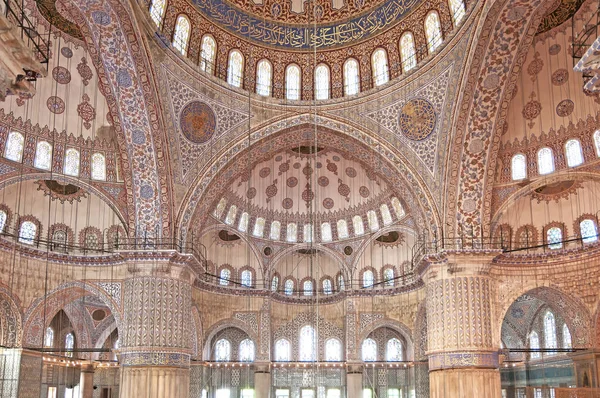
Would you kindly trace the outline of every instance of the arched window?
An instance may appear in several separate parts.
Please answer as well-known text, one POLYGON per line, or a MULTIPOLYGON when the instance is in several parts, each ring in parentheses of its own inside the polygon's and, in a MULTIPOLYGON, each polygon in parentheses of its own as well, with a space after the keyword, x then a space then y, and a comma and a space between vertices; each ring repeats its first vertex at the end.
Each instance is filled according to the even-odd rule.
POLYGON ((91 170, 91 178, 94 180, 99 180, 103 181, 106 180, 106 164, 104 155, 100 153, 95 153, 92 155, 91 170))
POLYGON ((330 76, 329 67, 324 64, 319 64, 315 69, 314 77, 315 93, 315 100, 325 100, 330 98, 330 76))
POLYGON ((465 16, 466 12, 465 7, 464 0, 449 0, 449 6, 453 21, 454 27, 457 27, 462 20, 465 16))
POLYGON ((331 242, 332 240, 332 230, 331 225, 329 222, 325 222, 321 224, 321 240, 324 242, 331 242))
POLYGON ((231 279, 231 271, 227 268, 222 268, 220 272, 220 277, 219 284, 224 286, 229 285, 230 277, 231 279))
POLYGON ((379 223, 376 212, 372 210, 371 210, 367 212, 367 215, 369 227, 372 232, 379 230, 379 223))
POLYGON ((323 291, 325 295, 329 295, 333 293, 332 281, 328 278, 327 278, 322 281, 322 285, 323 291))
POLYGON ((358 94, 360 90, 359 65, 357 60, 353 58, 349 58, 344 64, 344 93, 348 96, 358 94))
POLYGON ((312 224, 305 224, 303 228, 303 236, 304 242, 309 243, 314 241, 314 230, 312 226, 312 224))
MULTIPOLYGON (((530 333, 529 340, 529 345, 531 350, 539 350, 540 348, 539 336, 538 336, 537 332, 533 331, 530 333)), ((539 359, 541 356, 540 352, 532 352, 529 356, 533 359, 539 359)))
POLYGON ((337 278, 338 288, 339 291, 344 291, 345 289, 345 282, 344 278, 342 274, 339 274, 337 278))
POLYGON ((272 74, 272 68, 271 63, 267 60, 262 60, 258 62, 256 73, 256 93, 262 96, 271 96, 272 74))
POLYGON ((342 345, 339 339, 331 338, 326 341, 325 346, 325 361, 342 361, 342 345))
POLYGON ((182 55, 186 55, 187 53, 188 44, 191 30, 190 20, 184 15, 180 15, 177 19, 174 32, 173 41, 173 45, 182 55))
POLYGON ((240 342, 239 351, 239 360, 242 362, 250 362, 254 361, 255 355, 255 345, 253 341, 249 339, 245 339, 240 342))
POLYGON ((36 237, 37 230, 37 226, 34 222, 28 221, 22 221, 19 232, 19 242, 27 244, 33 244, 36 237))
POLYGON ((266 222, 264 218, 260 217, 259 216, 256 220, 253 231, 254 236, 262 238, 264 233, 265 222, 266 222))
POLYGON ((403 34, 400 40, 400 52, 401 56, 402 68, 405 73, 411 70, 416 67, 417 63, 416 52, 413 35, 410 31, 403 34))
POLYGON ((291 279, 287 279, 285 282, 284 287, 284 292, 286 293, 284 294, 289 296, 293 294, 294 288, 294 281, 291 279))
POLYGON ((232 225, 234 222, 236 218, 237 212, 237 207, 236 205, 232 205, 229 209, 225 219, 225 223, 229 225, 232 225))
POLYGON ((66 150, 63 170, 64 174, 71 176, 78 177, 80 170, 80 155, 79 151, 73 148, 70 148, 66 150))
POLYGON ((425 20, 425 31, 429 53, 433 53, 441 44, 443 40, 442 35, 440 21, 438 13, 435 11, 431 11, 427 16, 425 20))
POLYGON ((241 274, 241 283, 243 286, 250 287, 252 286, 252 273, 251 271, 246 269, 247 270, 243 270, 241 274))
POLYGON ((580 142, 576 139, 570 139, 565 145, 566 158, 568 167, 575 167, 581 165, 583 162, 583 155, 580 142))
POLYGON ((363 287, 365 288, 372 287, 374 283, 374 274, 372 270, 368 269, 363 272, 363 287))
POLYGON ((229 55, 227 77, 227 82, 231 85, 235 87, 242 87, 243 76, 244 58, 241 52, 237 50, 232 50, 229 55))
POLYGON ((394 286, 394 272, 393 268, 386 268, 383 273, 384 276, 385 286, 394 286))
POLYGON ((159 29, 161 27, 166 7, 166 0, 152 0, 149 13, 150 13, 151 18, 159 29))
POLYGON ((511 175, 513 181, 525 179, 527 176, 527 170, 526 159, 525 155, 521 154, 517 154, 512 157, 511 164, 511 175))
POLYGON ((308 279, 310 280, 305 280, 303 283, 303 294, 306 296, 312 296, 313 294, 313 284, 312 280, 308 279))
POLYGON ((557 340, 555 319, 554 315, 551 311, 547 311, 544 317, 544 346, 548 349, 557 348, 557 340))
POLYGON ((73 353, 75 340, 74 336, 72 332, 66 334, 65 339, 65 356, 69 357, 73 357, 73 353))
POLYGON ((288 340, 284 339, 280 339, 276 341, 275 346, 275 360, 278 361, 289 361, 291 352, 290 346, 290 342, 288 340))
POLYGON ((398 198, 394 197, 391 199, 391 203, 395 213, 396 213, 397 218, 400 219, 405 216, 405 212, 401 203, 398 198))
POLYGON ((240 218, 238 226, 238 230, 241 232, 247 232, 249 220, 249 215, 247 212, 243 212, 240 218))
POLYGON ((353 222, 354 234, 356 235, 360 235, 364 234, 364 227, 362 217, 358 215, 357 215, 353 217, 353 222))
POLYGON ((585 219, 580 222, 580 235, 584 243, 589 243, 598 241, 598 236, 596 225, 593 220, 589 219, 585 219))
POLYGON ((551 148, 546 147, 539 150, 537 155, 538 159, 538 171, 540 175, 548 174, 554 172, 554 163, 553 152, 551 148))
POLYGON ((596 151, 597 156, 600 157, 600 130, 596 130, 593 136, 594 144, 596 151))
POLYGON ((389 208, 387 204, 382 204, 380 207, 381 214, 384 226, 385 225, 389 225, 393 223, 392 217, 389 208))
POLYGON ((274 293, 275 292, 278 290, 279 284, 279 277, 278 275, 274 275, 272 279, 271 285, 271 289, 274 293))
POLYGON ((231 359, 231 343, 226 339, 221 339, 219 340, 218 340, 215 346, 215 360, 218 361, 230 361, 231 359))
POLYGON ((342 219, 337 221, 337 228, 338 238, 342 239, 347 238, 349 236, 347 223, 346 220, 342 219))
POLYGON ((312 361, 316 360, 316 337, 314 328, 310 325, 306 325, 300 329, 299 350, 299 361, 312 361))
POLYGON ((202 39, 200 59, 200 66, 201 70, 206 72, 213 75, 215 68, 215 63, 217 48, 216 42, 211 35, 205 35, 202 39))
POLYGON ((557 227, 552 227, 547 230, 547 240, 548 248, 551 249, 558 249, 562 248, 562 241, 563 239, 562 232, 561 228, 557 227))
POLYGON ((286 238, 287 242, 296 242, 297 240, 297 225, 294 223, 288 223, 287 225, 287 229, 286 238))
POLYGON ((372 65, 372 69, 374 85, 377 86, 383 85, 389 81, 389 73, 387 55, 386 51, 382 48, 377 48, 373 53, 371 59, 372 65))
POLYGON ((399 339, 395 338, 391 338, 387 343, 386 350, 386 361, 392 362, 395 361, 403 361, 403 347, 402 343, 399 339))
POLYGON ((363 341, 362 346, 362 359, 363 361, 368 362, 376 361, 377 357, 377 343, 372 338, 368 338, 363 341))
POLYGON ((53 347, 54 345, 54 331, 52 327, 47 327, 46 330, 44 338, 44 347, 53 347))
POLYGON ((34 167, 45 170, 51 170, 52 154, 52 145, 45 141, 41 141, 37 143, 36 152, 34 162, 34 167))
POLYGON ((274 221, 271 223, 270 232, 270 236, 269 234, 270 239, 275 240, 279 240, 280 236, 280 231, 281 225, 279 221, 274 221))
POLYGON ((5 227, 8 216, 6 212, 4 210, 0 210, 0 233, 4 232, 5 227))
POLYGON ((290 64, 286 69, 286 76, 285 80, 286 88, 286 98, 289 100, 300 100, 301 96, 300 88, 301 86, 301 70, 299 66, 294 64, 290 64))
POLYGON ((224 198, 221 198, 217 206, 214 211, 214 215, 216 218, 220 218, 226 206, 227 202, 228 201, 224 198))
POLYGON ((566 323, 564 324, 563 325, 562 331, 563 343, 563 348, 572 348, 572 340, 570 331, 566 323))
POLYGON ((15 132, 11 132, 8 136, 4 155, 6 159, 11 160, 17 162, 21 162, 23 154, 24 144, 24 137, 21 133, 15 132))

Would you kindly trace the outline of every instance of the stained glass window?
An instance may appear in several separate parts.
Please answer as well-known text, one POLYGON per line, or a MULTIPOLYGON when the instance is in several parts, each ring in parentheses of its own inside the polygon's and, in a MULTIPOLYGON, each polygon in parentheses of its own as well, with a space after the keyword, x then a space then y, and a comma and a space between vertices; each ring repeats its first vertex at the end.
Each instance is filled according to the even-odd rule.
POLYGON ((200 61, 200 66, 201 70, 206 72, 213 75, 215 69, 216 47, 216 42, 213 37, 209 35, 205 35, 202 39, 200 61))
POLYGON ((343 275, 339 274, 337 278, 338 286, 338 290, 340 291, 344 291, 345 289, 345 281, 343 275))
POLYGON ((256 93, 263 96, 271 96, 272 74, 272 67, 270 62, 266 60, 260 60, 257 66, 256 93))
POLYGON ((367 215, 369 227, 372 232, 379 230, 379 223, 376 212, 372 210, 371 210, 367 212, 367 215))
POLYGON ((393 221, 392 218, 389 208, 386 204, 382 204, 380 207, 381 214, 383 222, 383 224, 387 226, 388 225, 392 224, 393 221))
POLYGON ((227 82, 231 85, 235 87, 242 87, 243 75, 244 58, 241 52, 237 50, 232 50, 229 55, 228 67, 227 78, 227 82))
POLYGON ((294 286, 294 282, 292 279, 288 279, 285 281, 284 290, 285 294, 287 295, 291 295, 293 294, 294 286))
POLYGON ((333 338, 326 340, 325 347, 325 361, 342 361, 342 347, 341 343, 338 339, 333 338))
POLYGON ((220 277, 219 284, 222 285, 228 285, 231 277, 231 271, 227 268, 223 268, 220 272, 220 277))
POLYGON ((599 156, 600 158, 600 130, 596 130, 598 131, 595 131, 594 136, 593 134, 594 145, 596 149, 597 156, 599 156))
POLYGON ((570 331, 566 323, 564 324, 563 325, 562 331, 563 343, 563 348, 572 348, 572 340, 570 331))
POLYGON ((238 230, 241 232, 247 232, 249 220, 249 215, 247 212, 243 212, 240 218, 238 226, 238 230))
POLYGON ((384 275, 385 285, 388 286, 394 286, 394 272, 393 268, 386 268, 383 273, 384 275))
POLYGON ((401 219, 405 214, 403 207, 400 202, 398 198, 394 197, 391 199, 391 203, 395 213, 398 219, 401 219))
POLYGON ((580 231, 581 237, 584 243, 589 243, 598 241, 597 233, 597 229, 595 224, 593 220, 589 219, 585 219, 580 222, 580 231))
POLYGON ((323 242, 331 242, 332 240, 332 232, 331 225, 329 222, 325 222, 321 224, 321 238, 323 242))
POLYGON ((547 311, 544 317, 544 346, 548 349, 557 348, 557 342, 556 329, 555 318, 553 312, 547 311))
POLYGON ((568 167, 575 167, 581 165, 583 162, 583 155, 580 142, 576 139, 571 139, 565 144, 566 158, 568 167))
POLYGON ((321 64, 316 67, 315 72, 315 100, 325 100, 330 98, 330 84, 329 69, 327 65, 321 64))
POLYGON ((173 41, 173 45, 182 55, 186 55, 191 28, 189 20, 186 16, 180 15, 177 19, 174 32, 173 41))
POLYGON ((442 37, 440 21, 438 13, 435 11, 431 11, 428 15, 425 20, 425 30, 427 42, 429 53, 433 53, 441 44, 443 40, 442 37))
MULTIPOLYGON (((533 331, 530 333, 529 340, 529 345, 531 350, 539 350, 540 348, 539 337, 537 333, 538 332, 533 331)), ((529 356, 533 359, 537 359, 541 357, 541 356, 540 352, 532 352, 529 356)))
POLYGON ((5 153, 5 158, 19 163, 22 159, 24 146, 24 137, 21 133, 15 132, 11 132, 8 136, 6 144, 5 153))
POLYGON ((150 15, 152 19, 157 26, 159 28, 160 28, 162 23, 164 14, 166 7, 166 0, 152 0, 152 2, 150 8, 150 15))
POLYGON ((372 270, 368 269, 363 272, 363 287, 367 288, 368 287, 372 287, 374 283, 374 274, 372 270))
POLYGON ((226 206, 227 202, 225 198, 222 198, 215 209, 214 214, 216 218, 220 218, 226 206))
POLYGON ((84 247, 88 249, 96 249, 100 248, 100 244, 99 237, 95 230, 91 227, 87 227, 83 229, 83 233, 84 241, 82 242, 84 247))
POLYGON ((91 172, 91 176, 93 180, 99 180, 103 181, 106 180, 106 164, 104 155, 100 153, 95 153, 92 155, 91 172))
POLYGON ((315 332, 314 328, 310 325, 303 326, 300 331, 299 348, 299 361, 313 361, 316 359, 315 338, 315 332))
POLYGON ((229 210, 225 219, 225 223, 229 225, 232 225, 234 222, 236 218, 237 212, 237 207, 236 205, 232 205, 229 209, 229 210))
POLYGON ((344 64, 344 91, 345 95, 354 95, 359 93, 360 89, 359 66, 358 61, 353 58, 349 58, 344 64))
POLYGON ((281 225, 279 221, 274 221, 271 223, 270 232, 270 239, 275 240, 279 240, 280 236, 280 229, 281 225))
POLYGON ((332 283, 331 279, 327 278, 322 281, 322 285, 323 291, 325 295, 329 295, 333 293, 332 283))
POLYGON ((73 357, 74 341, 74 337, 73 333, 67 333, 65 337, 65 356, 69 357, 73 357))
POLYGON ((287 242, 296 242, 297 240, 297 225, 294 223, 288 223, 287 226, 287 231, 286 238, 287 242))
POLYGON ((305 296, 312 296, 313 294, 313 284, 312 280, 305 280, 303 283, 303 292, 305 296))
POLYGON ((519 231, 518 232, 517 239, 517 243, 519 248, 524 248, 532 246, 536 244, 536 236, 532 226, 527 226, 519 231))
POLYGON ((45 141, 41 141, 37 143, 36 152, 34 162, 34 167, 45 170, 51 170, 52 154, 52 145, 45 141))
POLYGON ((452 17, 454 26, 457 27, 462 20, 465 16, 466 12, 465 7, 464 0, 449 0, 449 4, 450 10, 452 17))
POLYGON ((361 216, 358 215, 353 217, 353 222, 354 234, 356 235, 360 235, 364 234, 364 228, 363 221, 361 216))
POLYGON ((50 327, 46 328, 46 329, 44 340, 44 346, 47 347, 53 347, 54 343, 54 330, 50 327))
POLYGON ((280 339, 276 341, 275 346, 275 360, 278 361, 289 361, 290 359, 290 344, 288 340, 284 339, 280 339))
POLYGON ((286 98, 289 100, 299 100, 301 96, 300 97, 301 77, 301 68, 297 65, 293 64, 286 67, 286 98))
POLYGON ((314 241, 314 231, 312 227, 312 224, 305 224, 303 228, 303 234, 304 242, 305 242, 309 243, 314 241))
POLYGON ((416 53, 413 34, 411 32, 407 32, 403 34, 400 40, 400 49, 402 65, 402 68, 405 73, 411 70, 416 67, 417 63, 416 53))
POLYGON ((19 242, 27 244, 33 244, 36 236, 37 230, 37 226, 34 222, 28 221, 23 221, 21 224, 19 234, 19 242))
POLYGON ((71 176, 78 177, 80 170, 80 155, 79 151, 73 148, 66 149, 65 156, 64 165, 63 170, 64 168, 64 174, 71 176))
POLYGON ((521 154, 517 154, 512 157, 511 163, 511 170, 512 180, 516 181, 517 180, 521 180, 527 178, 527 170, 526 159, 525 155, 521 154))
POLYGON ((254 361, 255 353, 255 345, 253 341, 249 339, 245 339, 240 343, 239 350, 239 360, 242 362, 250 362, 254 361))
POLYGON ((6 224, 7 218, 7 214, 4 210, 0 210, 0 233, 3 232, 6 224))
POLYGON ((337 227, 338 237, 341 239, 348 238, 349 234, 348 232, 348 228, 346 220, 342 219, 337 221, 337 227))
POLYGON ((377 357, 377 343, 372 338, 368 338, 363 341, 362 346, 362 359, 363 361, 368 362, 376 361, 377 357))
POLYGON ((387 398, 401 398, 400 390, 395 388, 389 388, 387 392, 387 398))
POLYGON ((386 51, 382 48, 378 48, 373 52, 372 57, 372 66, 374 86, 378 86, 383 85, 389 81, 389 73, 387 55, 386 51))
POLYGON ((278 290, 279 281, 279 277, 276 275, 274 275, 272 279, 271 286, 271 290, 275 292, 278 290))
POLYGON ((215 346, 215 360, 218 361, 230 361, 231 357, 231 343, 226 339, 221 339, 219 340, 218 340, 215 346))
POLYGON ((551 249, 558 249, 562 248, 562 232, 561 228, 556 227, 552 227, 547 230, 547 238, 548 248, 551 249))
POLYGON ((537 155, 538 159, 538 170, 539 174, 543 175, 551 173, 554 171, 554 161, 552 149, 546 147, 539 150, 537 155))
POLYGON ((252 286, 252 272, 249 270, 243 270, 241 274, 241 283, 243 286, 250 287, 252 286))
POLYGON ((402 342, 396 338, 392 338, 388 340, 386 348, 386 361, 403 361, 403 349, 402 342))
POLYGON ((263 236, 265 223, 265 219, 259 216, 256 220, 253 231, 254 236, 262 238, 263 236))

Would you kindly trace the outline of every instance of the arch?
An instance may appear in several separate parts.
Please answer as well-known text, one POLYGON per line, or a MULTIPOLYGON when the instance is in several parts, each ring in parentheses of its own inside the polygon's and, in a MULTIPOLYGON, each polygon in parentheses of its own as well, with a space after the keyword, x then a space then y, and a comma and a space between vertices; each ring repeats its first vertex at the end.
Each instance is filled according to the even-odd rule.
POLYGON ((413 334, 410 328, 400 322, 387 318, 380 319, 369 324, 358 336, 357 341, 361 344, 372 333, 381 328, 388 328, 393 330, 399 334, 403 338, 406 343, 404 350, 406 355, 404 360, 412 361, 414 358, 414 346, 412 336, 413 334))
POLYGON ((331 86, 330 69, 327 64, 321 63, 315 67, 314 74, 314 98, 317 100, 326 100, 330 98, 331 86))
POLYGON ((273 69, 272 65, 270 61, 266 59, 262 59, 257 63, 256 72, 256 94, 263 96, 270 96, 272 91, 272 87, 273 69))
POLYGON ((21 346, 22 339, 23 335, 22 314, 19 308, 19 302, 13 299, 7 288, 0 281, 0 346, 12 348, 21 346))
POLYGON ((415 46, 414 37, 411 31, 406 31, 408 32, 404 32, 400 39, 399 43, 401 59, 402 67, 403 72, 406 73, 413 69, 417 66, 417 59, 415 46))
POLYGON ((339 252, 328 247, 323 245, 302 243, 293 245, 282 250, 275 255, 271 261, 270 265, 269 270, 274 270, 277 266, 281 260, 282 260, 288 255, 292 254, 300 249, 317 249, 319 252, 324 253, 331 257, 339 266, 341 270, 345 270, 347 266, 344 261, 339 252))
POLYGON ((13 131, 9 133, 5 146, 4 157, 9 160, 17 162, 21 162, 23 157, 25 141, 24 135, 19 132, 13 131))
POLYGON ((513 156, 511 160, 511 177, 513 181, 523 180, 527 178, 527 165, 526 156, 520 153, 513 156))
POLYGON ((228 59, 227 74, 227 82, 231 85, 235 87, 241 88, 243 80, 244 74, 244 57, 241 52, 237 49, 232 49, 229 53, 228 59))
POLYGON ((215 67, 217 50, 217 44, 215 38, 210 34, 205 34, 202 38, 201 42, 200 63, 200 69, 212 75, 216 69, 215 67))
POLYGON ((216 323, 206 330, 202 346, 203 348, 202 360, 211 360, 211 342, 218 333, 227 328, 237 328, 247 335, 249 339, 255 342, 255 346, 257 346, 259 341, 257 334, 252 331, 246 323, 234 318, 227 318, 216 323))
POLYGON ((53 148, 51 144, 46 141, 41 141, 37 142, 34 163, 34 167, 45 170, 50 170, 52 165, 52 150, 53 148))
POLYGON ((63 172, 66 175, 74 177, 79 177, 80 173, 81 164, 80 157, 80 151, 72 147, 65 150, 63 172))
POLYGON ((166 0, 152 0, 149 10, 150 16, 151 18, 159 29, 163 26, 162 25, 166 8, 166 0))
POLYGON ((302 74, 300 66, 294 63, 295 64, 290 64, 286 67, 285 76, 285 81, 286 99, 291 100, 301 100, 301 76, 302 74))
POLYGON ((576 167, 584 163, 584 158, 582 149, 580 141, 577 139, 569 139, 565 144, 565 156, 568 167, 576 167))
POLYGON ((449 0, 449 7, 453 22, 454 27, 457 28, 460 23, 466 15, 465 5, 464 0, 449 0))
POLYGON ((443 40, 443 36, 441 28, 440 18, 438 12, 435 10, 431 10, 427 15, 424 21, 425 31, 427 42, 428 50, 430 54, 436 51, 438 47, 442 44, 443 40))
POLYGON ((360 70, 358 61, 354 58, 348 58, 344 63, 343 69, 344 85, 344 94, 348 96, 358 94, 360 91, 360 70))
POLYGON ((374 50, 371 56, 371 61, 373 77, 374 86, 376 87, 384 84, 389 81, 389 71, 387 51, 381 47, 374 50))
MULTIPOLYGON (((254 241, 246 234, 240 234, 238 230, 230 225, 220 223, 218 224, 212 224, 203 229, 200 235, 200 240, 202 240, 206 235, 210 233, 214 233, 221 230, 225 230, 232 234, 236 234, 251 250, 255 257, 254 259, 258 265, 262 263, 262 254, 260 250, 256 245, 254 241)), ((264 274, 261 268, 260 272, 264 275, 264 274)))
POLYGON ((192 29, 190 20, 188 16, 184 14, 179 14, 176 20, 172 41, 173 47, 179 51, 183 56, 187 56, 188 47, 192 29))
POLYGON ((363 241, 357 249, 355 249, 355 256, 349 269, 355 269, 357 265, 360 261, 364 253, 369 246, 375 242, 377 238, 390 232, 395 231, 401 232, 406 235, 415 236, 415 231, 412 229, 404 225, 393 224, 391 225, 380 229, 375 233, 371 234, 365 239, 363 241))
POLYGON ((101 153, 93 153, 91 160, 91 179, 93 180, 106 181, 106 161, 105 156, 101 153))

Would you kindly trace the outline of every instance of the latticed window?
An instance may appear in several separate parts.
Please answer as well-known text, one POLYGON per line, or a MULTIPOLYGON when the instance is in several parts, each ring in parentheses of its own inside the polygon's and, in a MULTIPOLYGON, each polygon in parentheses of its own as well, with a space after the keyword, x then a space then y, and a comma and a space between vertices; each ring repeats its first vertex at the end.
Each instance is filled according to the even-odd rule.
POLYGON ((7 218, 7 214, 4 210, 0 210, 0 233, 5 231, 4 230, 6 225, 7 218))
POLYGON ((249 215, 247 212, 243 212, 240 218, 238 226, 238 230, 242 232, 247 232, 249 220, 249 215))
POLYGON ((387 398, 401 398, 400 390, 396 388, 391 388, 387 390, 387 398))
POLYGON ((537 155, 538 157, 538 171, 540 175, 548 174, 554 172, 554 161, 553 152, 551 148, 546 147, 539 150, 537 155))
POLYGON ((296 242, 297 240, 297 224, 293 223, 288 223, 287 225, 287 229, 286 240, 289 242, 296 242))
POLYGON ((180 15, 177 19, 174 32, 173 41, 173 45, 182 55, 186 55, 187 51, 191 28, 190 22, 188 18, 184 15, 180 15))
POLYGON ((99 180, 103 181, 106 180, 106 165, 105 156, 100 153, 95 153, 92 155, 91 170, 91 178, 94 180, 99 180))
POLYGON ((363 287, 367 288, 368 287, 372 287, 374 283, 374 274, 372 270, 368 269, 363 272, 363 287))
POLYGON ((300 330, 299 349, 299 361, 314 361, 316 358, 315 329, 310 325, 306 325, 300 330))
POLYGON ((73 148, 70 148, 66 150, 63 170, 66 175, 77 177, 79 176, 80 168, 80 155, 79 151, 73 148))
POLYGON ((313 284, 312 280, 307 280, 303 282, 303 292, 305 296, 312 296, 313 294, 313 284))
POLYGON ((262 60, 258 63, 257 68, 256 89, 256 93, 263 96, 271 96, 272 76, 272 67, 270 62, 266 60, 262 60))
POLYGON ((325 222, 321 224, 321 240, 324 242, 331 242, 332 240, 332 232, 331 225, 329 222, 325 222))
POLYGON ((67 241, 68 236, 66 231, 63 229, 57 229, 53 231, 52 236, 52 242, 54 246, 55 250, 65 250, 68 242, 67 241))
POLYGON ((562 229, 558 227, 552 227, 547 230, 547 238, 548 248, 551 249, 558 249, 562 248, 562 240, 563 238, 562 233, 562 229))
POLYGON ((291 279, 287 279, 285 282, 284 289, 284 293, 287 295, 291 295, 293 294, 294 286, 294 281, 291 279))
POLYGON ((6 144, 5 153, 5 158, 19 163, 22 159, 24 146, 24 137, 21 133, 15 132, 11 132, 8 136, 6 144))
POLYGON ((583 162, 583 155, 580 142, 576 139, 571 139, 565 144, 565 148, 567 164, 570 167, 575 167, 581 165, 583 162))
POLYGON ((44 346, 47 347, 53 347, 54 343, 54 331, 52 327, 47 327, 49 328, 46 328, 44 339, 44 346))
POLYGON ((372 210, 371 210, 367 212, 367 215, 369 227, 372 232, 379 230, 379 223, 376 212, 372 210))
POLYGON ((330 76, 329 69, 327 65, 321 64, 316 67, 314 75, 315 83, 315 100, 325 100, 330 98, 330 76))
POLYGON ((329 295, 333 293, 332 280, 327 278, 328 279, 324 279, 322 282, 323 291, 325 295, 329 295))
POLYGON ((557 348, 557 339, 556 330, 555 317, 553 313, 549 311, 547 311, 544 317, 544 344, 545 348, 550 349, 557 348))
POLYGON ((37 143, 36 152, 34 160, 34 167, 45 170, 51 170, 52 152, 52 145, 45 141, 41 141, 37 143))
POLYGON ((249 339, 245 339, 240 343, 239 350, 239 360, 242 362, 250 362, 254 361, 255 353, 255 345, 253 341, 249 339))
POLYGON ((388 225, 392 224, 393 221, 392 218, 389 208, 386 204, 382 204, 380 207, 381 214, 383 222, 383 224, 387 226, 388 225))
POLYGON ((241 274, 241 283, 243 286, 250 287, 252 286, 252 272, 249 270, 243 270, 241 274))
POLYGON ((337 227, 338 237, 341 239, 348 238, 349 234, 348 232, 348 228, 346 220, 342 219, 337 221, 337 227))
POLYGON ((374 85, 377 86, 383 85, 389 81, 389 70, 388 65, 387 54, 385 50, 381 48, 374 50, 372 57, 372 61, 373 77, 374 85))
POLYGON ((326 341, 325 346, 325 361, 342 361, 342 344, 338 339, 332 338, 326 341))
POLYGON ((360 89, 359 66, 358 61, 353 58, 349 58, 344 64, 344 91, 345 95, 354 95, 359 93, 360 89))
POLYGON ((200 66, 201 70, 211 74, 214 73, 215 67, 214 69, 216 54, 216 42, 213 37, 209 35, 205 35, 202 39, 201 50, 200 62, 200 66))
POLYGON ((222 285, 229 285, 230 277, 231 279, 231 271, 227 268, 222 268, 220 272, 220 277, 219 284, 222 285))
POLYGON ((162 23, 164 14, 166 7, 166 0, 152 0, 150 8, 150 14, 151 18, 157 26, 159 29, 162 23))
POLYGON ((301 74, 301 68, 297 65, 293 64, 286 67, 286 78, 285 82, 286 86, 286 98, 289 100, 300 100, 301 74))
POLYGON ((562 331, 563 343, 563 348, 572 348, 572 340, 570 331, 566 323, 564 324, 563 325, 562 331))
POLYGON ((37 226, 34 222, 28 221, 22 221, 19 232, 19 242, 27 244, 33 244, 36 237, 37 230, 37 226))
POLYGON ((65 337, 65 355, 68 357, 73 357, 73 353, 74 345, 75 341, 73 333, 67 333, 65 337))
MULTIPOLYGON (((538 336, 537 332, 533 331, 530 333, 529 340, 529 345, 531 350, 539 350, 540 348, 539 336, 538 336)), ((532 352, 529 356, 533 359, 537 359, 541 357, 541 353, 539 352, 532 352)))
POLYGON ((276 274, 275 276, 273 276, 271 284, 271 290, 275 292, 278 290, 279 284, 279 278, 276 274))
POLYGON ((254 236, 262 238, 263 236, 265 224, 265 219, 259 216, 256 220, 253 231, 254 236))
POLYGON ((352 221, 353 221, 354 234, 356 235, 360 235, 364 234, 364 227, 362 219, 362 217, 358 215, 356 216, 354 216, 352 221))
POLYGON ((230 361, 231 359, 231 343, 226 339, 221 339, 219 340, 218 340, 215 346, 215 360, 218 361, 230 361))
POLYGON ((511 172, 512 180, 516 181, 517 180, 521 180, 527 178, 527 170, 526 159, 525 155, 521 154, 517 154, 512 157, 511 163, 511 172))
POLYGON ((370 338, 368 338, 363 341, 361 350, 362 352, 362 360, 366 362, 369 362, 376 361, 377 357, 377 344, 374 339, 370 338))
POLYGON ((221 198, 216 208, 215 209, 214 214, 216 218, 220 218, 221 216, 222 215, 227 203, 227 201, 225 198, 221 198))
POLYGON ((288 340, 284 339, 280 339, 276 341, 275 346, 275 360, 278 361, 289 361, 290 359, 290 355, 291 351, 290 347, 290 343, 288 340))
POLYGON ((344 291, 345 289, 345 281, 343 275, 339 274, 337 279, 338 285, 339 292, 340 291, 344 291))
POLYGON ((589 243, 598 241, 597 230, 596 225, 593 220, 589 219, 585 219, 580 222, 580 231, 581 237, 584 243, 589 243))
POLYGON ((279 221, 274 221, 271 223, 270 232, 270 236, 269 234, 270 239, 275 240, 279 240, 280 236, 281 225, 279 221))
POLYGON ((385 286, 394 286, 394 270, 391 268, 386 268, 383 273, 384 274, 385 286))
POLYGON ((442 43, 443 39, 442 37, 440 21, 438 13, 435 11, 431 11, 428 15, 425 20, 425 31, 429 53, 433 53, 442 43))
POLYGON ((462 20, 465 16, 466 12, 465 7, 464 0, 449 0, 449 6, 453 21, 454 26, 457 27, 462 20))
POLYGON ((314 234, 312 224, 305 224, 303 228, 303 234, 304 242, 305 242, 309 243, 314 241, 314 234))
POLYGON ((596 150, 597 156, 599 156, 600 158, 600 130, 596 130, 593 136, 594 145, 596 150))
POLYGON ((519 230, 517 237, 517 244, 519 248, 524 248, 536 245, 536 239, 535 232, 532 226, 527 226, 519 230))
POLYGON ((403 71, 407 72, 411 70, 416 67, 417 63, 416 52, 413 34, 411 32, 407 32, 403 34, 400 40, 400 51, 403 71))
POLYGON ((243 76, 244 58, 241 52, 237 50, 232 50, 229 55, 228 66, 227 78, 227 82, 231 85, 235 87, 242 87, 243 76))
POLYGON ((399 339, 395 338, 391 338, 387 343, 386 350, 386 361, 403 361, 403 347, 402 343, 399 339))
POLYGON ((398 219, 399 219, 405 216, 405 212, 401 203, 398 198, 394 197, 391 199, 391 203, 395 213, 398 219))
POLYGON ((232 225, 234 222, 236 218, 237 212, 237 207, 236 205, 232 205, 229 209, 225 219, 225 223, 229 225, 232 225))

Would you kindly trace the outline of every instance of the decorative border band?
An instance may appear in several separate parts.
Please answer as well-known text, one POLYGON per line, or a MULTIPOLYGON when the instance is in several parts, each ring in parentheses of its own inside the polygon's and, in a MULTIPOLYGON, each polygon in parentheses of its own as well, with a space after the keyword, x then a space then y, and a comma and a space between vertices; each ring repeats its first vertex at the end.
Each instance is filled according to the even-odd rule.
POLYGON ((449 369, 458 368, 499 368, 499 356, 498 352, 451 352, 449 353, 429 354, 429 370, 449 369))
POLYGON ((178 353, 152 352, 134 352, 132 353, 121 353, 119 357, 120 363, 123 366, 165 366, 188 367, 190 366, 190 354, 178 353))

